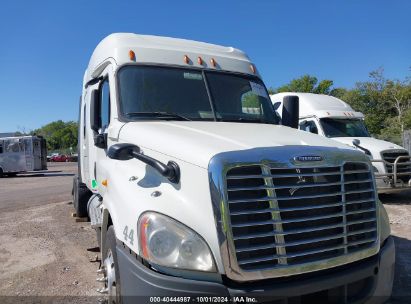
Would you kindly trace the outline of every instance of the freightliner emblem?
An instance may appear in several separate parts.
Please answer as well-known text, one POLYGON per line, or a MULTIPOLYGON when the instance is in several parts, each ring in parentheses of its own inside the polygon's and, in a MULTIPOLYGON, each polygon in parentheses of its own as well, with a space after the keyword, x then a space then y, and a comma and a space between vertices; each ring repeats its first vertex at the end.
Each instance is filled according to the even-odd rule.
MULTIPOLYGON (((295 162, 296 161, 303 162, 322 161, 323 159, 323 157, 322 156, 312 155, 305 155, 303 156, 298 156, 294 157, 295 162)), ((307 183, 307 181, 304 176, 300 175, 298 177, 297 185, 299 184, 303 184, 307 183)), ((298 191, 301 187, 296 186, 298 187, 292 188, 289 191, 289 192, 291 196, 293 196, 297 190, 298 191)), ((301 171, 300 169, 296 169, 297 173, 301 173, 301 171)))
POLYGON ((318 161, 322 161, 323 159, 323 157, 322 156, 308 155, 306 156, 298 156, 294 157, 295 162, 296 161, 305 162, 318 161))

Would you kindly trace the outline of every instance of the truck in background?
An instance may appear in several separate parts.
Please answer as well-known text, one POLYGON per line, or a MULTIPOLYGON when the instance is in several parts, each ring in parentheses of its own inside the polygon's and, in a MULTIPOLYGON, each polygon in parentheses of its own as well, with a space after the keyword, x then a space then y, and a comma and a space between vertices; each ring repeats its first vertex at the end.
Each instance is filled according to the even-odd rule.
MULTIPOLYGON (((79 133, 79 174, 73 181, 74 205, 78 215, 89 216, 100 246, 102 265, 99 271, 100 293, 106 294, 110 303, 150 303, 164 299, 201 303, 230 302, 234 298, 243 303, 248 295, 259 302, 279 300, 305 303, 316 296, 321 303, 333 300, 382 303, 390 295, 393 282, 395 252, 387 215, 377 196, 372 166, 367 156, 346 146, 322 137, 288 127, 298 125, 298 112, 288 111, 289 118, 282 127, 275 116, 267 90, 255 66, 243 52, 234 48, 187 40, 163 37, 121 33, 108 36, 97 46, 85 71, 80 102, 79 133)), ((285 98, 285 108, 290 109, 299 103, 296 97, 285 98)))
POLYGON ((404 148, 396 144, 374 138, 369 133, 364 122, 364 115, 360 112, 356 112, 345 102, 335 97, 326 95, 307 93, 296 93, 286 92, 275 94, 270 96, 273 104, 280 114, 282 107, 281 105, 283 97, 293 95, 299 97, 299 129, 333 139, 337 142, 345 144, 361 151, 370 157, 375 173, 377 185, 379 193, 387 193, 409 189, 411 188, 411 162, 409 152, 404 148))
POLYGON ((6 175, 10 176, 19 173, 32 171, 47 170, 47 149, 46 140, 40 136, 21 136, 17 137, 4 137, 0 138, 0 176, 6 175))

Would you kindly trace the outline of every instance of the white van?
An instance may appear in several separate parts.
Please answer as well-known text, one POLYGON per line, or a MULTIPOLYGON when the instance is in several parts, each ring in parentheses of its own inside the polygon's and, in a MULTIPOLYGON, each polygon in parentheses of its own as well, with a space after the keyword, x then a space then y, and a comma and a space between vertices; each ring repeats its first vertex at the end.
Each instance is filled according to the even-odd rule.
POLYGON ((287 92, 271 95, 271 99, 278 111, 281 111, 281 103, 284 97, 292 95, 299 97, 299 129, 330 138, 336 141, 350 146, 363 152, 371 158, 377 181, 377 186, 380 193, 399 191, 410 189, 411 185, 411 164, 409 152, 402 147, 393 143, 381 140, 371 137, 365 125, 363 113, 354 111, 348 104, 341 100, 332 96, 308 93, 294 93, 287 92))
MULTIPOLYGON (((177 301, 194 303, 245 302, 247 295, 254 302, 292 299, 306 302, 317 295, 324 303, 338 296, 342 299, 364 301, 373 297, 378 304, 390 295, 393 281, 395 252, 387 215, 377 196, 373 171, 369 158, 362 153, 328 139, 280 125, 274 114, 267 90, 256 68, 244 52, 233 48, 180 39, 122 33, 109 35, 95 49, 84 76, 80 107, 79 140, 79 174, 74 180, 74 205, 78 215, 90 217, 92 227, 96 229, 102 256, 100 292, 107 295, 110 303, 147 303, 177 301)), ((298 98, 287 98, 286 107, 298 104, 298 98)), ((298 112, 290 112, 290 121, 298 121, 298 112)))
POLYGON ((14 175, 18 173, 31 171, 46 170, 47 168, 47 162, 46 157, 47 153, 46 142, 44 138, 36 136, 22 136, 18 137, 6 137, 0 138, 0 176, 7 175, 14 175))

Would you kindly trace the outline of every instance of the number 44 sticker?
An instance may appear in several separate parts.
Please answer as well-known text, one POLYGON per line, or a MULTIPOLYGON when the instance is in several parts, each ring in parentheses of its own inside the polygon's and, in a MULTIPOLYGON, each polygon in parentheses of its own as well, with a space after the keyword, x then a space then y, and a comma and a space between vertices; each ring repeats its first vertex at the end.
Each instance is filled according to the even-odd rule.
POLYGON ((125 241, 131 243, 129 244, 133 245, 134 237, 134 230, 132 229, 130 229, 130 232, 128 226, 125 226, 123 233, 125 241))

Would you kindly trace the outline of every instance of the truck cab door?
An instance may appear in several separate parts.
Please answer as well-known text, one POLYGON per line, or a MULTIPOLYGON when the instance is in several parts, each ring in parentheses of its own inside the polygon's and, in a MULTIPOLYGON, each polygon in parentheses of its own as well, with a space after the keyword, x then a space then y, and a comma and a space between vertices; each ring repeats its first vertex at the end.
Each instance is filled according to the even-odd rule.
POLYGON ((104 77, 102 81, 98 83, 98 88, 91 89, 89 98, 90 102, 87 105, 89 109, 88 122, 90 124, 87 141, 88 147, 88 166, 84 168, 87 172, 90 189, 97 191, 98 181, 101 179, 99 167, 101 167, 103 161, 107 158, 106 153, 108 137, 108 128, 110 124, 110 98, 109 77, 104 77))

